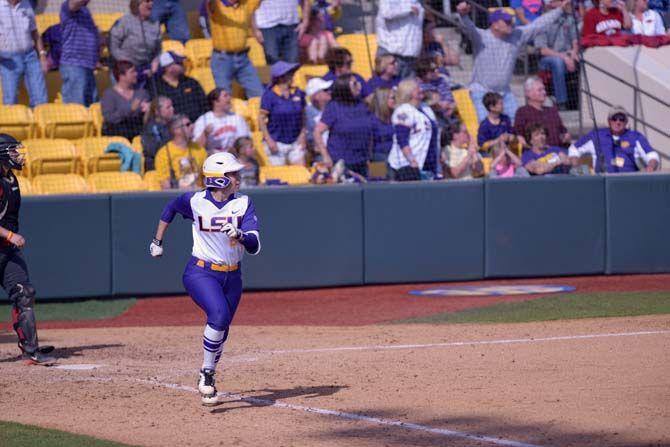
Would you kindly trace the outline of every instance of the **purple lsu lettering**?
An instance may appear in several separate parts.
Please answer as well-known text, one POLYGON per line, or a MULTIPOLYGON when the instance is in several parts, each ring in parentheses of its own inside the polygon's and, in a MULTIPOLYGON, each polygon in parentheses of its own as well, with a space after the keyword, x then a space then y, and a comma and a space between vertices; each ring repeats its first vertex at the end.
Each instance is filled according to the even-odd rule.
POLYGON ((242 216, 214 216, 209 219, 209 223, 207 226, 203 221, 203 217, 198 215, 198 220, 199 230, 203 232, 222 232, 223 226, 227 223, 232 223, 237 227, 235 228, 240 228, 242 220, 242 216))

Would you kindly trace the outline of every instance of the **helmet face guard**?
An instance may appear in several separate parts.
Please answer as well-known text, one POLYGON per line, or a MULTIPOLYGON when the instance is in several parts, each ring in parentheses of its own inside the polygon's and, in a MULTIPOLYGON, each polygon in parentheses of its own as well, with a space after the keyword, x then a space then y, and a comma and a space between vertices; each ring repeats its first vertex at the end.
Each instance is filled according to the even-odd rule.
POLYGON ((229 187, 232 182, 230 178, 224 175, 209 176, 205 173, 205 188, 216 188, 225 189, 229 187))
POLYGON ((0 145, 0 164, 1 164, 11 169, 20 170, 22 169, 25 163, 25 158, 23 153, 18 150, 23 148, 23 146, 20 142, 15 144, 8 144, 0 145))

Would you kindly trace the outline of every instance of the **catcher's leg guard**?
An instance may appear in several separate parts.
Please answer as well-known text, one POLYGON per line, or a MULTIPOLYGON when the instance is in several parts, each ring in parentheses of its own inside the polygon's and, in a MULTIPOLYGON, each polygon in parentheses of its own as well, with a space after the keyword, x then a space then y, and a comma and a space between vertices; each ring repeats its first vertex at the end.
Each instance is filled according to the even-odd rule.
POLYGON ((29 285, 18 284, 10 290, 9 296, 13 304, 12 313, 13 327, 17 334, 21 350, 29 354, 34 353, 38 348, 38 341, 37 337, 35 317, 33 308, 35 300, 35 289, 29 285))

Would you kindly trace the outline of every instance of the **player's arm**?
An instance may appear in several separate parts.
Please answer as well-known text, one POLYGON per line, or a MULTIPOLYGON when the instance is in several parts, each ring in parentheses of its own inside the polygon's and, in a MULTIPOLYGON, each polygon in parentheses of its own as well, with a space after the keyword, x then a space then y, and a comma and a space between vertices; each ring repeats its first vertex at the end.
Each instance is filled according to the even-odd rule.
POLYGON ((227 223, 223 226, 222 231, 227 234, 230 239, 235 239, 245 247, 246 252, 252 255, 257 255, 260 251, 261 247, 258 226, 258 220, 256 214, 255 207, 249 198, 249 202, 246 211, 242 219, 242 222, 239 228, 235 227, 232 223, 227 223))
POLYGON ((156 257, 162 256, 163 252, 163 239, 169 225, 177 214, 181 214, 185 218, 193 220, 193 214, 190 204, 190 200, 195 192, 189 192, 179 196, 167 204, 162 213, 153 239, 149 249, 151 256, 156 257))
POLYGON ((26 241, 19 233, 15 233, 0 226, 0 238, 10 243, 16 247, 20 248, 24 247, 26 241))

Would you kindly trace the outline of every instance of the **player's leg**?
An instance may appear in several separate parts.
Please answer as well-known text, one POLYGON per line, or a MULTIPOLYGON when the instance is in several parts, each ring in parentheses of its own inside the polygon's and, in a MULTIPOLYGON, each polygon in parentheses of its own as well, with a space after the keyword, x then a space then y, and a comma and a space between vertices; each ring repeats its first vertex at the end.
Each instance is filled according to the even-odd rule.
POLYGON ((44 355, 54 349, 50 346, 45 346, 41 349, 39 348, 34 310, 35 290, 30 282, 26 263, 20 251, 16 250, 7 254, 7 262, 2 275, 3 286, 8 293, 12 306, 12 314, 13 326, 18 336, 19 347, 29 362, 34 364, 49 365, 55 363, 55 358, 44 355))

